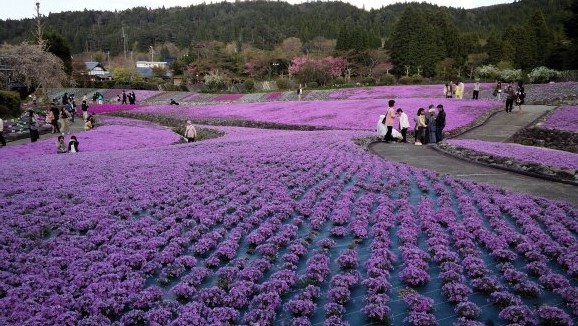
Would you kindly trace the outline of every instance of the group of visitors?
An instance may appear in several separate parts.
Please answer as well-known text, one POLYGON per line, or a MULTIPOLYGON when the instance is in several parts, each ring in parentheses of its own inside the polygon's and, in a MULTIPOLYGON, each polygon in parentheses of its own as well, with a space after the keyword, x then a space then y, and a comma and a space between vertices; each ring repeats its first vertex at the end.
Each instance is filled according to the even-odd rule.
POLYGON ((67 153, 77 153, 79 150, 79 143, 76 136, 71 136, 67 146, 64 140, 64 136, 60 135, 59 134, 56 145, 57 152, 58 154, 67 153))
MULTIPOLYGON (((414 133, 415 145, 430 144, 434 144, 443 140, 443 132, 446 122, 446 114, 443 105, 439 104, 437 107, 437 115, 435 105, 430 105, 427 113, 424 108, 419 108, 416 116, 414 119, 414 133)), ((408 117, 401 107, 395 110, 395 100, 389 100, 386 114, 380 115, 377 125, 378 136, 383 139, 386 143, 397 142, 407 143, 407 132, 410 126, 408 117), (396 118, 399 118, 399 131, 393 128, 396 118)))
POLYGON ((465 86, 463 82, 459 80, 457 84, 452 81, 449 82, 451 83, 447 83, 444 85, 443 94, 444 94, 446 98, 450 98, 463 99, 463 95, 465 92, 465 86))
POLYGON ((524 86, 522 81, 518 81, 517 85, 518 86, 514 87, 514 82, 510 82, 504 90, 502 87, 502 82, 498 81, 494 90, 493 95, 497 97, 501 101, 501 94, 504 93, 506 97, 505 108, 506 113, 511 113, 513 109, 514 103, 518 106, 518 112, 522 113, 522 105, 524 104, 526 95, 524 86))

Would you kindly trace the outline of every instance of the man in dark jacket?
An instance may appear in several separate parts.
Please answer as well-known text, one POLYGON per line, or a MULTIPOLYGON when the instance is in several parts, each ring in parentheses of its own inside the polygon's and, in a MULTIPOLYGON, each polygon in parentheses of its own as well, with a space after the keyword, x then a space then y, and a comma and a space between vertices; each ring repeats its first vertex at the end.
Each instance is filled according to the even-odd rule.
POLYGON ((437 107, 438 113, 435 119, 436 131, 436 142, 439 142, 443 140, 443 129, 445 128, 446 120, 446 114, 444 110, 443 105, 439 104, 437 107))
POLYGON ((54 119, 52 122, 52 123, 54 127, 55 133, 60 133, 60 129, 58 121, 59 121, 60 115, 60 111, 56 103, 54 102, 53 102, 50 108, 50 110, 52 113, 54 117, 54 119))

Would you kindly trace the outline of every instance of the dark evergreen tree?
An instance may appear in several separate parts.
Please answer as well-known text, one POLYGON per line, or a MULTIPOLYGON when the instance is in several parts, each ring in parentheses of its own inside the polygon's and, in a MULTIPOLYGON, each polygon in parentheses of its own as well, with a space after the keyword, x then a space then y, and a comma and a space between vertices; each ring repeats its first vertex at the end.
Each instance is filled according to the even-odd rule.
POLYGON ((62 35, 55 32, 47 32, 43 35, 46 42, 48 52, 52 53, 58 57, 62 60, 64 65, 65 71, 68 75, 72 75, 72 58, 70 49, 67 42, 62 35))

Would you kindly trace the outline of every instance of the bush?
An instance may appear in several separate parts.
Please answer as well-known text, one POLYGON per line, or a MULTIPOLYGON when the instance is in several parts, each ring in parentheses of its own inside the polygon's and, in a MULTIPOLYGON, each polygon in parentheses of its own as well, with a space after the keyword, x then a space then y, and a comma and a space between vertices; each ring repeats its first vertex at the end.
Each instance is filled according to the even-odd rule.
POLYGON ((500 75, 500 79, 506 82, 512 82, 517 81, 522 79, 522 70, 520 69, 505 69, 501 71, 500 75))
POLYGON ((364 85, 369 85, 371 86, 376 84, 376 79, 372 77, 366 77, 362 79, 361 82, 364 85))
POLYGON ((560 72, 557 71, 543 66, 535 68, 527 75, 531 83, 546 83, 550 81, 555 80, 560 76, 560 72))
POLYGON ((281 79, 277 79, 276 82, 278 89, 282 90, 286 90, 290 88, 289 81, 288 79, 284 78, 279 78, 281 79))
POLYGON ((413 83, 413 77, 407 76, 403 76, 398 79, 398 82, 403 85, 409 85, 413 83))
POLYGON ((413 75, 412 77, 411 75, 412 83, 413 84, 422 84, 424 80, 424 78, 422 76, 418 75, 413 75))
POLYGON ((319 86, 320 85, 316 82, 309 82, 305 85, 309 88, 318 88, 319 86))
POLYGON ((386 85, 393 85, 396 83, 396 79, 394 75, 390 74, 387 74, 380 78, 380 83, 386 85))
POLYGON ((252 79, 248 79, 244 81, 244 85, 246 90, 249 91, 253 91, 255 88, 255 81, 252 79))
POLYGON ((476 75, 481 77, 485 79, 493 79, 491 80, 497 79, 500 75, 500 70, 496 67, 492 65, 486 65, 484 66, 478 67, 476 70, 476 75))
POLYGON ((0 116, 5 117, 17 117, 21 114, 20 107, 21 102, 19 93, 12 91, 0 91, 0 116))

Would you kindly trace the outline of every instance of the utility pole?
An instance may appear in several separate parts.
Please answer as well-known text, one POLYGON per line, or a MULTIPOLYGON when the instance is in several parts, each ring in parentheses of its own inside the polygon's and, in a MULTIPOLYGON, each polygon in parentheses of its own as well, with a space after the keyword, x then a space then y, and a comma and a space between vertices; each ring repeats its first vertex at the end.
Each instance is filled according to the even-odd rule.
POLYGON ((153 46, 148 46, 150 47, 151 55, 151 62, 154 62, 154 50, 153 46))

